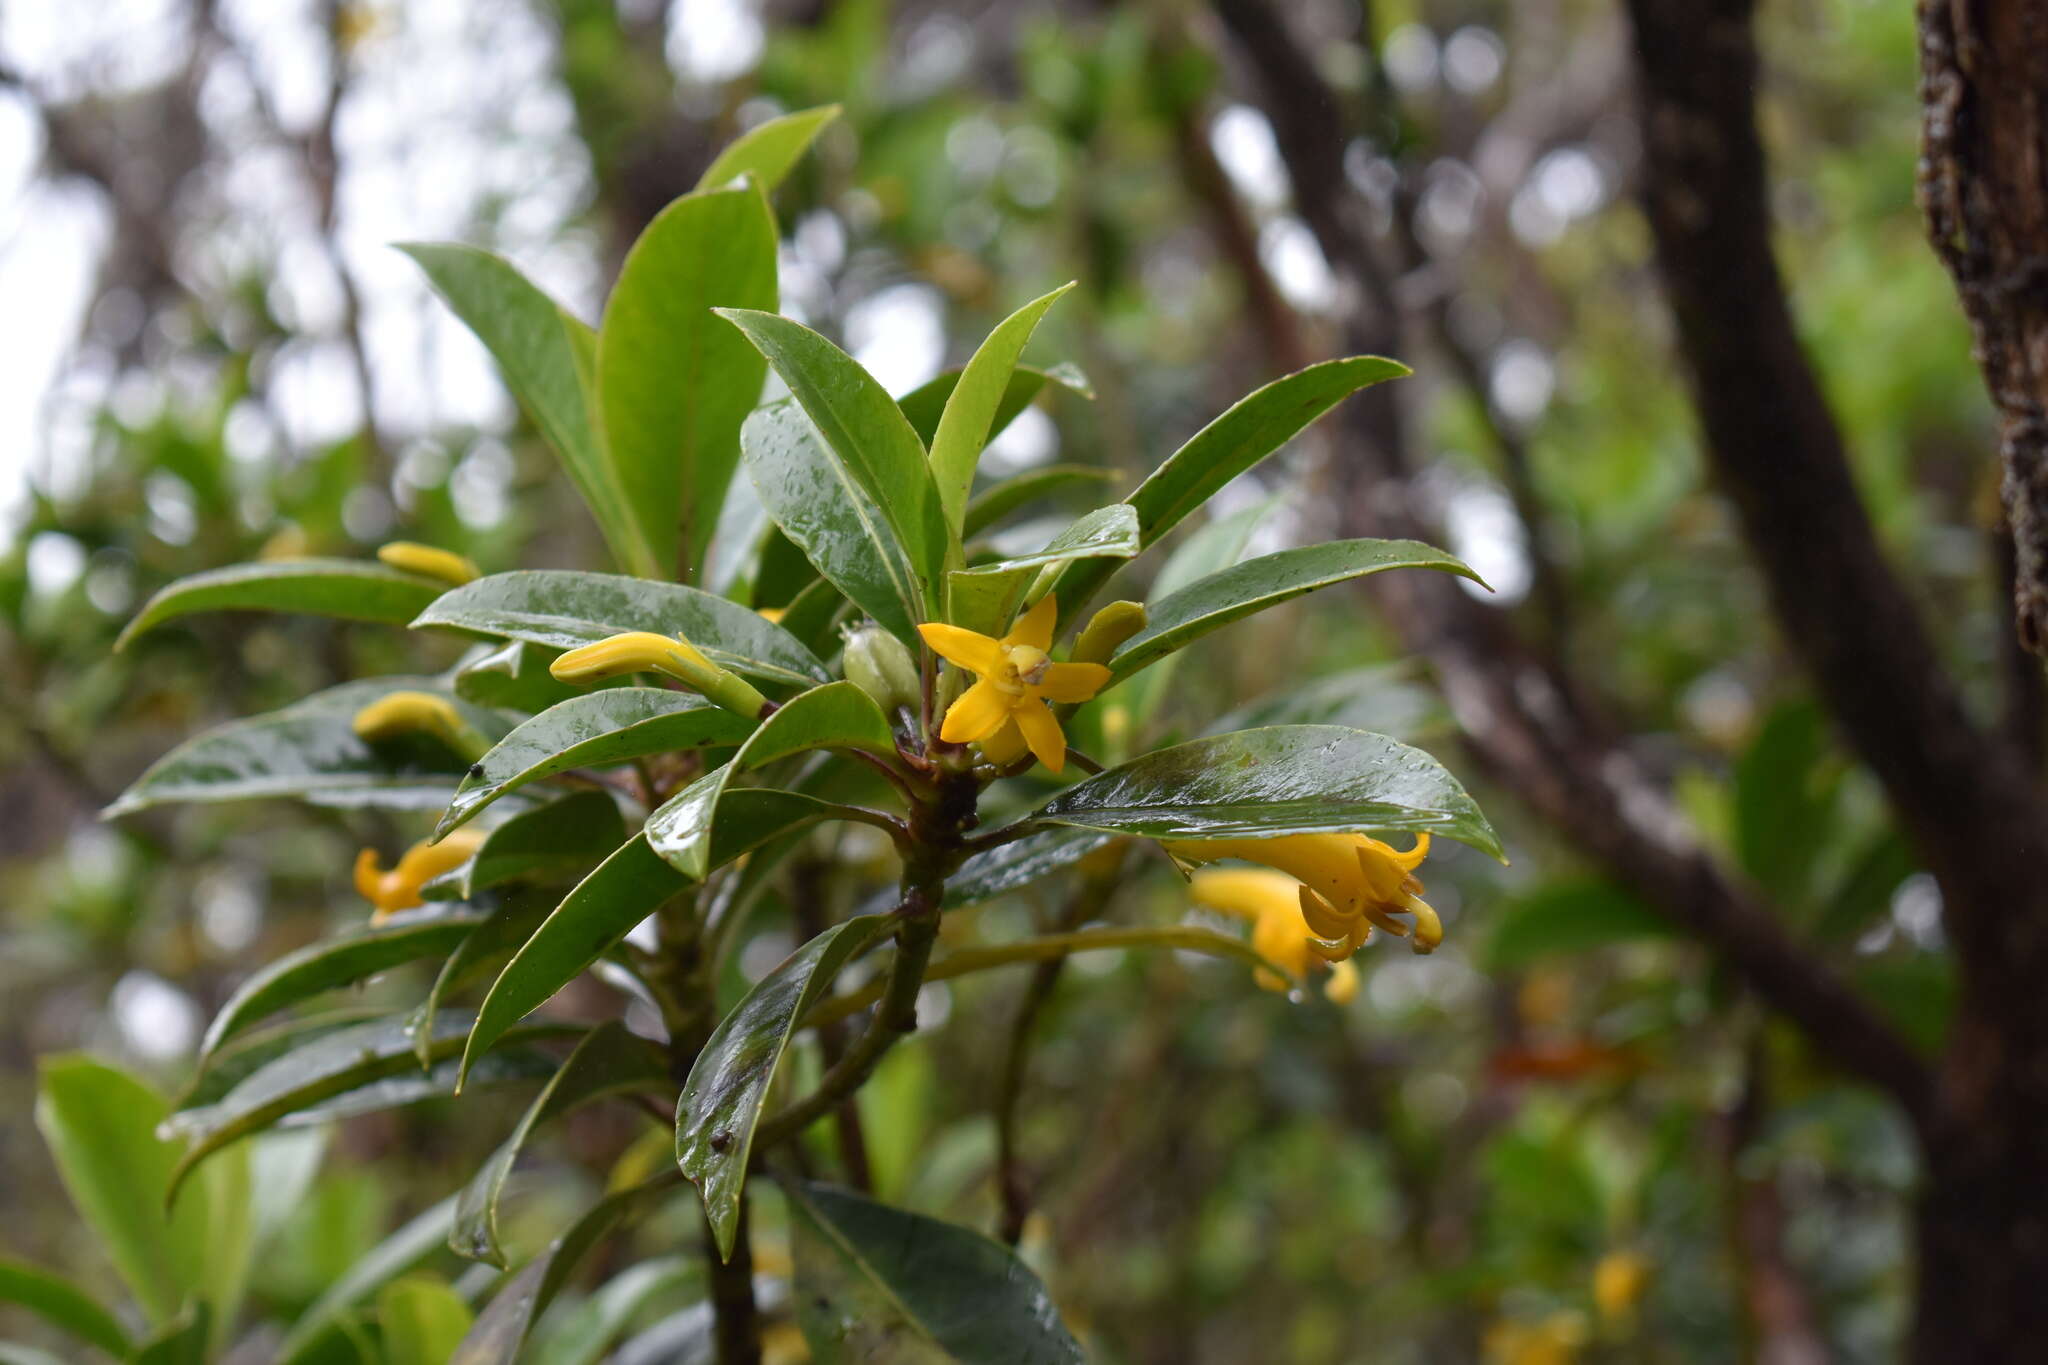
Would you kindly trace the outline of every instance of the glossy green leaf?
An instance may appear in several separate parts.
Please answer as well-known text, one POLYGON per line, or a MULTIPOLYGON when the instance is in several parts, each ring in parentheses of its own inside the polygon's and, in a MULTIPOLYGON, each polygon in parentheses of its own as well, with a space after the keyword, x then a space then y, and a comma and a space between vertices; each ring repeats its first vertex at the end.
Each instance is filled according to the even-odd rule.
POLYGON ((836 583, 820 577, 796 596, 785 610, 779 624, 822 659, 830 660, 841 648, 842 642, 838 627, 854 609, 836 583))
POLYGON ((248 563, 207 571, 182 578, 158 591, 123 630, 113 646, 117 652, 137 636, 169 620, 201 612, 239 610, 306 614, 403 625, 447 589, 447 585, 367 561, 309 558, 248 563))
POLYGON ((1672 925, 1628 892, 1602 881, 1577 881, 1548 886, 1505 907, 1494 918, 1486 949, 1486 961, 1491 971, 1518 971, 1545 957, 1577 955, 1618 943, 1672 937, 1672 925))
POLYGON ((948 574, 948 620, 957 625, 987 634, 1001 635, 1029 594, 1030 586, 1052 567, 1081 558, 1129 558, 1139 553, 1136 513, 1128 504, 1113 504, 1088 513, 1052 538, 1041 550, 948 574))
POLYGON ((777 187, 824 128, 840 114, 841 107, 835 104, 799 111, 765 121, 735 139, 708 166, 695 187, 700 191, 720 188, 744 176, 752 176, 765 192, 777 187))
POLYGON ((709 311, 715 308, 773 309, 778 299, 776 226, 761 188, 701 190, 678 198, 653 219, 628 252, 599 327, 596 374, 602 426, 626 500, 658 565, 685 565, 681 578, 696 576, 737 463, 739 426, 760 397, 766 370, 758 354, 709 311))
POLYGON ((130 1348, 129 1336, 112 1313, 86 1292, 66 1279, 21 1262, 0 1257, 0 1304, 17 1304, 51 1325, 117 1359, 123 1357, 130 1348))
POLYGON ((785 1178, 794 1234, 797 1317, 817 1365, 841 1365, 886 1360, 900 1365, 958 1361, 965 1365, 1079 1365, 1085 1358, 1039 1279, 1013 1252, 977 1232, 879 1203, 848 1190, 785 1178))
POLYGON ((652 1306, 666 1299, 674 1300, 693 1290, 701 1293, 704 1278, 702 1260, 694 1256, 671 1255, 640 1262, 618 1273, 571 1310, 560 1313, 544 1334, 533 1338, 528 1349, 532 1365, 598 1365, 617 1338, 652 1306))
POLYGON ((628 1214, 666 1194, 681 1182, 680 1173, 668 1171, 637 1187, 608 1196, 584 1214, 545 1251, 505 1282, 449 1360, 449 1365, 514 1365, 533 1327, 582 1258, 628 1214))
POLYGON ((64 1360, 35 1348, 12 1342, 0 1341, 0 1365, 68 1365, 64 1360))
POLYGON ((997 326, 965 366, 946 404, 930 445, 929 464, 944 515, 956 538, 961 535, 964 515, 977 464, 1024 348, 1048 309, 1073 286, 1071 282, 1025 305, 997 326))
MULTIPOLYGON (((192 1139, 171 1175, 172 1194, 200 1162, 240 1138, 290 1120, 300 1124, 407 1104, 451 1090, 456 1068, 445 1068, 445 1074, 422 1073, 403 1016, 392 1016, 328 1033, 260 1067, 214 1104, 173 1114, 163 1124, 165 1132, 192 1139)), ((470 1017, 462 1011, 446 1011, 434 1024, 430 1057, 437 1063, 458 1051, 469 1031, 470 1017)), ((575 1031, 565 1026, 535 1026, 520 1031, 520 1041, 559 1037, 575 1031)), ((534 1074, 522 1061, 507 1067, 500 1079, 510 1080, 534 1074)), ((539 1074, 552 1073, 551 1062, 539 1074)))
POLYGON ((1044 830, 969 857, 946 883, 944 903, 949 908, 973 905, 1030 884, 1074 864, 1117 836, 1104 831, 1061 826, 1044 830))
POLYGON ((205 1304, 195 1302, 138 1344, 128 1358, 132 1365, 207 1365, 209 1337, 212 1329, 213 1316, 205 1304))
MULTIPOLYGON (((485 643, 477 645, 453 671, 453 689, 458 696, 484 706, 509 709, 536 714, 572 697, 587 695, 590 689, 555 681, 549 667, 561 651, 513 639, 495 647, 485 643)), ((624 685, 625 679, 618 679, 615 685, 624 685)))
MULTIPOLYGON (((766 357, 822 439, 819 447, 868 498, 893 530, 917 576, 920 595, 928 607, 945 566, 949 534, 923 444, 892 398, 855 360, 812 329, 769 312, 722 308, 719 313, 766 357)), ((763 499, 773 514, 776 504, 763 489, 763 499)))
POLYGON ((621 687, 577 696, 519 724, 472 768, 462 782, 435 832, 438 839, 461 825, 499 797, 530 782, 574 768, 610 766, 652 754, 743 741, 754 728, 753 723, 694 694, 653 687, 621 687))
POLYGON ((362 707, 394 691, 418 690, 449 698, 464 719, 486 737, 502 734, 508 726, 494 713, 451 697, 443 680, 424 677, 386 677, 349 683, 322 691, 273 713, 231 722, 186 741, 152 765, 102 815, 110 819, 161 804, 290 797, 325 806, 437 810, 452 794, 467 762, 437 741, 423 736, 370 746, 353 734, 352 719, 362 707))
POLYGON ((1208 633, 1245 616, 1333 584, 1392 569, 1420 568, 1444 571, 1482 582, 1474 571, 1453 556, 1417 541, 1365 539, 1324 543, 1271 554, 1226 568, 1168 595, 1150 606, 1147 627, 1120 647, 1110 661, 1112 685, 1208 633))
POLYGON ((653 812, 646 821, 645 836, 652 849, 692 880, 700 880, 721 863, 713 861, 714 835, 734 778, 747 771, 791 755, 821 748, 853 749, 893 755, 895 746, 890 726, 877 704, 852 682, 840 681, 804 692, 769 715, 727 764, 704 775, 653 812))
POLYGON ((1453 838, 1501 858, 1498 836, 1456 779, 1427 753, 1380 735, 1336 726, 1275 726, 1194 740, 1154 752, 1073 785, 1040 807, 1033 820, 1160 839, 1264 838, 1315 832, 1428 832, 1453 838))
MULTIPOLYGON (((1245 397, 1206 426, 1163 463, 1128 498, 1139 514, 1141 541, 1149 548, 1222 488, 1272 454, 1296 434, 1358 389, 1411 372, 1396 361, 1367 356, 1323 362, 1277 380, 1245 397)), ((1109 569, 1095 562, 1080 562, 1064 571, 1057 586, 1063 618, 1092 595, 1108 577, 1109 569)))
POLYGON ((299 1365, 315 1357, 315 1350, 352 1308, 370 1298, 385 1284, 445 1247, 447 1232, 454 1216, 455 1198, 451 1196, 421 1212, 359 1260, 298 1318, 276 1351, 277 1365, 299 1365))
POLYGON ((790 399, 758 407, 742 428, 741 443, 749 481, 779 528, 805 555, 821 575, 882 626, 907 642, 916 642, 915 625, 927 619, 925 588, 918 568, 880 510, 833 451, 805 411, 790 399))
MULTIPOLYGON (((987 440, 992 442, 1028 407, 1049 382, 1087 399, 1096 397, 1084 374, 1071 364, 1063 363, 1042 369, 1024 364, 1015 366, 990 425, 987 440)), ((964 373, 962 369, 946 370, 896 401, 922 442, 929 446, 935 437, 946 406, 964 373)))
POLYGON ((228 1170, 184 1200, 167 1205, 179 1148, 156 1134, 168 1107, 162 1096, 128 1074, 87 1057, 73 1055, 41 1058, 35 1118, 72 1202, 148 1319, 157 1324, 169 1322, 188 1298, 210 1284, 208 1236, 233 1230, 214 1224, 230 1202, 237 1173, 228 1170))
POLYGON ((891 927, 889 917, 870 915, 846 920, 812 939, 761 980, 721 1022, 696 1059, 679 1099, 676 1124, 676 1156, 681 1171, 698 1186, 721 1258, 730 1258, 737 1231, 742 1193, 755 1132, 773 1075, 798 1025, 848 961, 891 927))
POLYGON ((829 678, 816 657, 789 634, 738 603, 679 584, 654 582, 624 576, 556 570, 533 570, 493 575, 449 592, 413 622, 415 628, 442 627, 479 635, 516 639, 559 650, 571 649, 621 633, 641 631, 685 636, 712 661, 735 672, 781 685, 806 686, 829 678))
POLYGON ((409 244, 400 246, 424 269, 434 289, 491 352, 507 385, 556 452, 590 510, 621 569, 644 576, 656 575, 661 567, 642 534, 598 426, 593 380, 597 335, 530 282, 513 265, 483 250, 456 244, 409 244))
POLYGON ((653 1093, 667 1092, 672 1085, 664 1060, 647 1041, 613 1020, 588 1033, 528 1108, 511 1135, 477 1171, 460 1194, 450 1245, 460 1256, 502 1267, 508 1264, 500 1234, 499 1211, 506 1183, 530 1139, 541 1126, 583 1105, 610 1096, 637 1091, 653 1093))
MULTIPOLYGON (((1286 496, 1278 493, 1231 514, 1212 518, 1181 540, 1170 553, 1149 587, 1147 603, 1158 603, 1186 586, 1239 563, 1252 536, 1286 496)), ((1165 701, 1180 660, 1170 655, 1129 683, 1120 700, 1142 734, 1165 701)), ((1212 726, 1211 733, 1246 726, 1212 726)))
POLYGON ((466 900, 511 881, 577 881, 626 839, 627 831, 615 797, 607 790, 584 790, 514 816, 489 831, 469 862, 446 876, 458 880, 461 898, 466 900))
POLYGON ((225 1041, 274 1013, 328 990, 357 982, 398 965, 451 952, 487 915, 479 911, 425 911, 406 914, 335 937, 321 940, 272 961, 245 980, 215 1016, 201 1042, 196 1066, 202 1070, 225 1041))
POLYGON ((644 836, 634 836, 577 885, 523 945, 497 977, 478 1012, 462 1058, 464 1075, 520 1019, 552 996, 669 899, 687 888, 688 881, 650 848, 644 836))
POLYGON ((1053 497, 1069 490, 1094 488, 1115 481, 1114 471, 1095 466, 1072 464, 1056 464, 1034 468, 993 484, 973 496, 965 508, 962 535, 970 538, 989 528, 1013 512, 1034 502, 1053 497))
POLYGON ((474 1318, 466 1301, 440 1278, 422 1275, 403 1277, 384 1286, 377 1298, 377 1316, 386 1365, 444 1365, 471 1327, 474 1318))
POLYGON ((499 971, 557 907, 552 894, 530 891, 510 897, 494 908, 488 920, 476 927, 448 957, 425 998, 408 1017, 406 1027, 422 1070, 433 1066, 433 1025, 448 998, 467 984, 499 971))
POLYGON ((323 1035, 385 1017, 389 1011, 381 1006, 353 1004, 306 1016, 286 1016, 273 1023, 256 1026, 228 1040, 206 1058, 184 1090, 179 1093, 172 1106, 172 1113, 201 1109, 218 1102, 240 1082, 271 1061, 323 1035))

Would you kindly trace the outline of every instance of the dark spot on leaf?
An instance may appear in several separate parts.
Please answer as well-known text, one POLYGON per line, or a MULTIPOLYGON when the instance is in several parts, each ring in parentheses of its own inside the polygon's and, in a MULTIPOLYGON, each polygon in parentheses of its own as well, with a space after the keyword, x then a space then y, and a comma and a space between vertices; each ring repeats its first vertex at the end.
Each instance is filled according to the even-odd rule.
POLYGON ((732 1146, 734 1136, 730 1130, 721 1128, 713 1132, 709 1139, 709 1144, 714 1151, 724 1152, 732 1146))

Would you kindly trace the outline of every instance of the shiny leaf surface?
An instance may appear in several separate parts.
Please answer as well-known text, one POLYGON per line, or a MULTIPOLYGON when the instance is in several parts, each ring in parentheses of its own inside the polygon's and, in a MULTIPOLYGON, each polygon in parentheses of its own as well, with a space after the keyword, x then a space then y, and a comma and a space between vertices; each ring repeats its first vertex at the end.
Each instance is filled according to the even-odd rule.
MULTIPOLYGON (((1142 543, 1148 548, 1227 484, 1271 455, 1300 431, 1358 389, 1410 373, 1406 366, 1383 358, 1366 356, 1328 361, 1281 378, 1247 395, 1200 431, 1156 469, 1127 499, 1138 511, 1142 543)), ((1098 563, 1080 562, 1063 571, 1057 589, 1065 613, 1087 600, 1108 576, 1110 569, 1098 563)))
MULTIPOLYGON (((882 513, 917 576, 919 594, 928 606, 946 562, 948 531, 923 444, 890 395, 855 360, 812 329, 770 312, 722 308, 719 313, 766 357, 822 439, 821 448, 882 513)), ((763 494, 772 514, 776 505, 763 494)))
POLYGON ((918 568, 882 513, 830 447, 803 409, 788 399, 760 406, 744 424, 740 440, 748 477, 774 521, 824 578, 876 621, 907 642, 915 642, 915 624, 926 619, 925 588, 918 568))
POLYGON ((1056 464, 1029 470, 993 484, 973 496, 965 508, 962 532, 964 537, 973 537, 1021 508, 1072 489, 1092 489, 1115 480, 1113 472, 1096 466, 1072 464, 1056 464))
POLYGON ((696 576, 737 463, 739 427, 760 397, 766 370, 758 353, 711 313, 712 308, 772 309, 777 303, 776 227, 764 194, 757 185, 685 194, 660 211, 627 253, 598 331, 596 378, 601 423, 625 499, 658 566, 686 565, 681 577, 696 576))
POLYGON ((1024 348, 1047 310, 1074 285, 1070 283, 1023 306, 997 326, 964 368, 948 398, 930 445, 929 464, 944 515, 957 543, 977 463, 990 434, 1024 348))
MULTIPOLYGON (((746 771, 795 754, 820 748, 852 748, 885 755, 895 752, 889 724, 874 701, 851 682, 842 681, 815 688, 796 697, 765 719, 727 765, 704 775, 651 814, 645 828, 647 842, 661 856, 686 875, 698 881, 724 860, 713 860, 714 846, 722 842, 736 857, 741 840, 716 838, 716 831, 733 779, 746 771)), ((744 841, 747 848, 760 840, 744 841)))
POLYGON ((460 1256, 502 1267, 508 1264, 500 1236, 499 1212, 507 1181, 532 1136, 542 1125, 581 1106, 605 1097, 635 1091, 660 1093, 672 1087, 663 1059, 648 1042, 612 1020, 589 1032, 551 1078, 504 1143, 483 1164, 458 1196, 456 1220, 449 1243, 460 1256))
POLYGON ((742 1192, 755 1132, 774 1072, 801 1020, 831 984, 842 967, 890 926, 887 916, 862 916, 842 922, 811 940, 755 985, 716 1029, 693 1065, 677 1106, 676 1153, 680 1170, 698 1186, 721 1256, 730 1257, 737 1230, 742 1192))
POLYGON ((585 790, 516 815, 489 831, 469 862, 447 875, 459 881, 461 897, 467 900, 510 881, 577 881, 624 841, 628 834, 616 800, 609 791, 585 790))
POLYGON ((1278 552, 1229 567, 1171 593, 1151 605, 1147 627, 1124 644, 1110 660, 1113 684, 1214 630, 1250 614, 1334 584, 1392 569, 1421 568, 1448 572, 1480 582, 1477 574, 1455 557, 1418 541, 1366 539, 1326 543, 1278 552))
POLYGON ((593 383, 597 335, 530 282, 511 264, 485 251, 461 245, 413 244, 401 247, 424 269, 435 290, 491 352, 507 385, 556 452, 593 515, 620 568, 650 577, 662 571, 635 518, 598 426, 593 383))
POLYGON ((810 1182, 784 1180, 794 1227, 797 1318, 818 1365, 888 1360, 894 1362, 961 1362, 965 1365, 1079 1365, 1085 1358, 1037 1276, 1010 1250, 974 1231, 876 1202, 847 1190, 810 1182))
POLYGON ((114 648, 118 652, 137 636, 169 620, 201 612, 232 610, 296 613, 403 625, 447 589, 447 585, 371 562, 340 559, 296 559, 234 565, 189 576, 161 588, 118 636, 114 648))
POLYGON ((748 130, 725 148, 704 172, 695 186, 699 191, 721 188, 744 176, 752 176, 764 191, 774 191, 821 132, 840 112, 840 106, 835 104, 799 111, 770 119, 748 130))
POLYGON ((445 836, 504 794, 530 782, 573 768, 609 766, 652 754, 722 743, 739 743, 754 729, 752 723, 691 693, 651 687, 620 687, 600 690, 569 699, 517 725, 467 773, 436 830, 436 837, 445 836))
POLYGON ((1163 749, 1082 781, 1041 806, 1035 820, 1162 839, 1264 838, 1325 831, 1430 832, 1459 840, 1496 857, 1502 857, 1498 836, 1458 781, 1429 754, 1381 735, 1334 726, 1274 726, 1200 739, 1163 749))
POLYGON ((571 649, 621 633, 640 631, 685 636, 713 662, 733 671, 770 682, 798 686, 828 680, 821 663, 795 639, 745 606, 683 585, 648 581, 625 576, 535 569, 490 576, 443 595, 412 624, 416 627, 443 627, 479 635, 521 640, 557 650, 571 649))
POLYGON ((466 721, 486 736, 502 735, 508 726, 494 713, 450 696, 443 680, 424 677, 387 677, 339 685, 272 713, 231 722, 186 741, 152 765, 102 815, 109 819, 161 804, 290 797, 325 806, 431 810, 446 803, 467 764, 436 740, 410 737, 373 746, 356 737, 350 725, 357 711, 393 691, 418 690, 449 698, 466 721))

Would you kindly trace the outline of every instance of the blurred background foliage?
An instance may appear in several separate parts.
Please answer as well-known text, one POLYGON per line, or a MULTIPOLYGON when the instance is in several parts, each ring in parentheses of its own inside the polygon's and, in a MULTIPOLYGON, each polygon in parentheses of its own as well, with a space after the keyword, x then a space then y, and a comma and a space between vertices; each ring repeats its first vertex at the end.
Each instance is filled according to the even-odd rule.
MULTIPOLYGON (((733 132, 788 108, 846 106, 782 194, 784 309, 840 340, 898 393, 957 363, 1010 308, 1076 278, 1034 354, 1078 358, 1097 397, 1054 394, 997 442, 990 464, 1093 463, 1128 484, 1240 392, 1331 351, 1352 298, 1291 209, 1276 144, 1214 20, 1200 4, 896 0, 291 0, 13 0, 0 11, 0 277, 10 308, 0 480, 0 1250, 93 1272, 31 1121, 35 1055, 83 1047, 178 1085, 199 1029, 248 967, 367 914, 347 874, 361 845, 393 852, 421 831, 389 817, 269 806, 196 807, 106 827, 94 812, 176 738, 363 672, 447 665, 451 647, 374 628, 272 618, 200 618, 109 651, 132 608, 172 577, 269 553, 363 554, 396 535, 456 548, 486 567, 599 565, 602 547, 548 454, 393 240, 462 239, 503 251, 587 318, 628 241, 733 132)), ((1668 928, 1481 783, 1514 864, 1446 851, 1429 883, 1450 939, 1432 958, 1376 950, 1348 1007, 1258 992, 1236 966, 1173 957, 1079 958, 1048 1001, 1025 1077, 1018 1153, 1037 1205, 1023 1244, 1101 1361, 1888 1360, 1902 1331, 1911 1146, 1893 1110, 1824 1067, 1668 928)), ((1345 169, 1378 234, 1409 234, 1421 253, 1396 294, 1426 324, 1400 399, 1427 444, 1425 488, 1454 549, 1554 637, 1653 748, 1697 826, 1917 1038, 1940 1038, 1950 995, 1937 896, 1793 675, 1697 450, 1631 190, 1637 146, 1616 9, 1586 0, 1301 0, 1286 12, 1340 91, 1383 91, 1345 169), (1502 431, 1527 453, 1522 472, 1501 463, 1502 431)), ((1910 202, 1917 116, 1911 7, 1867 0, 1774 4, 1763 29, 1779 239, 1802 325, 1855 451, 1865 497, 1967 685, 1992 704, 1999 633, 1986 414, 1960 318, 1910 202)), ((996 1060, 1026 976, 933 987, 923 1031, 861 1096, 881 1196, 994 1228, 996 1060)), ((1198 651, 1158 724, 1186 732, 1307 676, 1337 674, 1330 711, 1460 759, 1444 708, 1350 592, 1268 614, 1198 651)), ((405 1217, 449 1192, 513 1121, 453 1127, 437 1105, 348 1122, 253 1284, 258 1301, 294 1309, 405 1217)), ((522 1210, 529 1246, 592 1193, 578 1170, 642 1159, 631 1116, 591 1110, 564 1127, 522 1210)), ((1277 503, 1255 534, 1268 547, 1323 536, 1344 449, 1326 429, 1218 508, 1277 503)), ((1117 914, 1179 915, 1179 884, 1148 871, 1117 914)), ((1061 910, 1022 896, 961 917, 1039 917, 1061 910)), ((634 1234, 651 1247, 682 1236, 673 1219, 634 1234)), ((788 936, 754 945, 756 970, 786 951, 788 936)))

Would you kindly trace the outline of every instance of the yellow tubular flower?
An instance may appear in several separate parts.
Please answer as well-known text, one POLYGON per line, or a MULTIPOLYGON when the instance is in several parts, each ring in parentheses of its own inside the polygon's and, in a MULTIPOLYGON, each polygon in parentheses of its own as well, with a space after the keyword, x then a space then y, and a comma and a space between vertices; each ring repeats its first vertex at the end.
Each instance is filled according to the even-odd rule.
POLYGON ((1622 1319, 1630 1314, 1641 1297, 1649 1279, 1650 1267, 1646 1258, 1632 1251, 1614 1251, 1606 1254, 1596 1263, 1592 1278, 1592 1295, 1600 1316, 1605 1319, 1622 1319))
POLYGON ((1346 958, 1364 943, 1370 925, 1396 936, 1411 937, 1416 953, 1432 952, 1442 941, 1442 923, 1434 910, 1420 896, 1424 886, 1412 873, 1428 854, 1431 836, 1420 832, 1413 848, 1404 853, 1361 833, 1295 835, 1261 839, 1244 838, 1166 842, 1167 851, 1184 862, 1204 864, 1228 857, 1263 864, 1301 882, 1297 907, 1322 956, 1334 961, 1346 958), (1411 916, 1412 927, 1397 915, 1411 916))
POLYGON ((437 844, 422 840, 407 850, 392 869, 386 871, 375 848, 361 849, 354 867, 354 883, 358 892, 375 906, 372 923, 378 923, 394 913, 424 904, 419 890, 427 882, 462 865, 473 856, 485 837, 480 833, 463 829, 447 836, 437 844))
POLYGON ((568 651, 551 662, 550 673, 558 681, 573 685, 592 683, 623 674, 642 672, 659 672, 682 681, 719 706, 751 718, 759 715, 767 700, 745 680, 713 663, 685 639, 643 631, 620 634, 568 651))
POLYGON ((474 562, 465 557, 443 549, 414 542, 399 541, 386 544, 378 549, 377 558, 388 567, 440 580, 459 587, 480 577, 480 571, 474 562))
POLYGON ((361 708, 353 717, 352 730, 358 738, 373 744, 412 734, 431 734, 464 754, 481 753, 478 745, 481 740, 449 701, 433 694, 417 691, 394 691, 361 708))
POLYGON ((940 738, 949 744, 986 741, 1013 724, 1026 747, 1055 774, 1063 769, 1067 743, 1058 721, 1045 703, 1078 703, 1092 698, 1110 679, 1109 669, 1097 663, 1054 663, 1049 656, 1058 605, 1049 593, 1027 612, 1000 641, 947 623, 925 623, 918 628, 927 645, 948 661, 979 676, 979 680, 952 704, 942 722, 940 738))
MULTIPOLYGON (((1297 881, 1282 872, 1260 869, 1211 869, 1196 873, 1191 880, 1192 897, 1199 905, 1247 920, 1252 924, 1251 945, 1262 957, 1300 978, 1306 979, 1313 970, 1327 965, 1312 947, 1312 940, 1300 914, 1297 881)), ((1332 966, 1323 992, 1333 1003, 1344 1004, 1355 996, 1359 982, 1354 965, 1343 961, 1332 966)), ((1254 974, 1257 984, 1270 991, 1287 991, 1289 982, 1263 967, 1254 974)))

